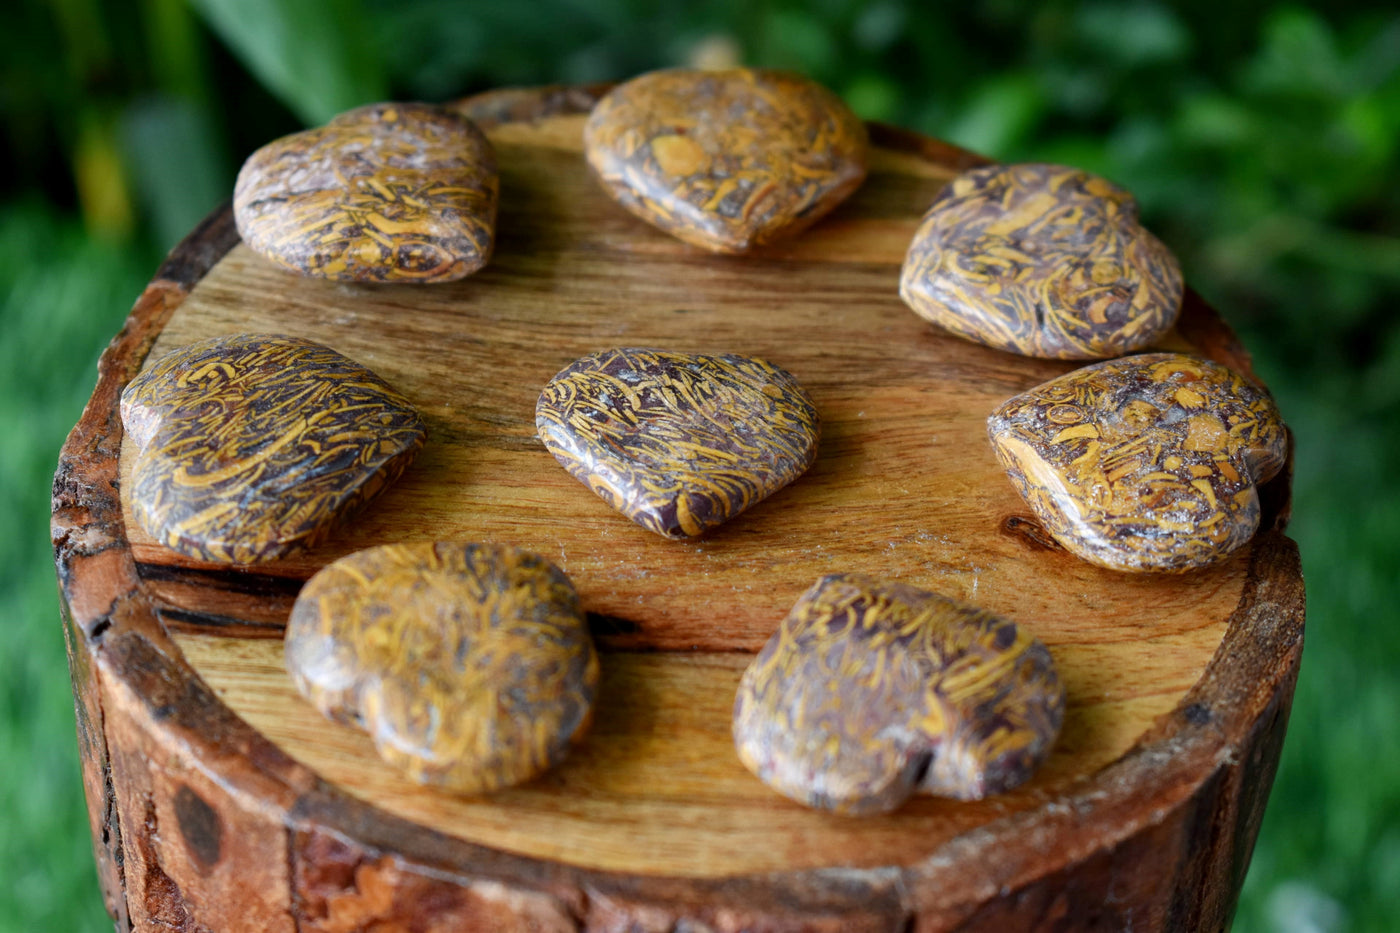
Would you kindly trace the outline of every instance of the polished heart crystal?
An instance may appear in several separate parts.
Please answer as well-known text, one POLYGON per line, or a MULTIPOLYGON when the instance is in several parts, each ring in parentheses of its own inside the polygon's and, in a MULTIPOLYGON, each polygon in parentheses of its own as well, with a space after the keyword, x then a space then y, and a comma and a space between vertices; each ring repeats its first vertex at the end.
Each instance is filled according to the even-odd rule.
POLYGON ((765 361, 733 355, 714 356, 674 353, 650 349, 614 349, 581 358, 557 374, 544 389, 536 407, 536 430, 548 449, 573 476, 635 522, 668 538, 694 537, 740 513, 799 477, 814 462, 820 432, 818 415, 808 395, 792 375, 765 361))
POLYGON ((128 385, 121 398, 121 415, 126 432, 137 448, 131 481, 130 506, 137 522, 160 543, 189 556, 207 561, 244 564, 274 559, 313 545, 400 476, 423 444, 422 420, 406 399, 368 369, 324 346, 303 339, 277 335, 244 335, 200 341, 165 355, 128 385))
POLYGON ((290 135, 262 147, 245 162, 235 186, 234 211, 239 233, 251 248, 285 268, 311 276, 361 282, 444 282, 459 279, 484 267, 492 254, 499 184, 494 151, 486 137, 465 117, 423 104, 372 104, 340 115, 325 126, 290 135))
POLYGON ((599 663, 576 592, 565 574, 540 556, 515 548, 478 544, 419 543, 376 547, 349 555, 325 567, 305 585, 295 604, 285 636, 287 667, 299 690, 326 716, 366 729, 382 757, 417 781, 462 793, 483 793, 527 781, 558 763, 587 729, 599 679, 599 663))
POLYGON ((585 128, 585 144, 588 161, 613 197, 639 217, 689 243, 722 252, 738 252, 801 231, 834 208, 860 185, 866 175, 868 140, 863 124, 835 95, 807 79, 777 71, 754 69, 707 71, 679 69, 648 73, 619 86, 598 102, 585 128))
POLYGON ((936 594, 856 573, 824 576, 798 602, 743 675, 734 706, 733 735, 740 758, 751 771, 777 791, 808 806, 856 815, 890 811, 918 792, 970 801, 1008 790, 1026 781, 1049 753, 1063 722, 1064 694, 1048 649, 1011 621, 936 594))
POLYGON ((1261 519, 1257 487, 1279 473, 1287 457, 1287 431, 1268 393, 1222 365, 1192 356, 1157 352, 1086 366, 1006 401, 989 417, 988 428, 993 447, 1013 482, 1044 527, 1067 549, 1091 563, 1121 571, 1184 571, 1218 562, 1253 537, 1261 519))
POLYGON ((929 209, 911 243, 901 276, 901 295, 914 312, 954 334, 996 348, 1030 356, 1066 359, 1094 359, 1115 356, 1146 348, 1170 330, 1179 315, 1183 290, 1180 268, 1173 254, 1138 222, 1137 204, 1128 192, 1106 180, 1077 169, 1041 164, 1019 164, 971 169, 953 180, 929 209))

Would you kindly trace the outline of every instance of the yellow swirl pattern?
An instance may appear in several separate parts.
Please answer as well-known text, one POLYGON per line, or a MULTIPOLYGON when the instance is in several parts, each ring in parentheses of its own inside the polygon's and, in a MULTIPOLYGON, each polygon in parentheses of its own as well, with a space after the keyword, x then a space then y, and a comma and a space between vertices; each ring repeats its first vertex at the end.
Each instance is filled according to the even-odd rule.
POLYGON ((466 118, 423 104, 376 104, 343 113, 324 126, 278 139, 255 152, 241 169, 234 193, 234 212, 240 235, 251 248, 285 268, 310 276, 362 282, 443 282, 459 279, 485 266, 493 251, 498 192, 495 152, 486 137, 466 118))
POLYGON ((1026 781, 1048 754, 1062 726, 1065 696, 1048 649, 1009 620, 926 591, 856 573, 824 576, 799 601, 745 672, 735 701, 733 728, 736 749, 747 768, 780 793, 809 806, 850 814, 880 813, 894 809, 916 792, 967 800, 1005 791, 1026 781))
POLYGON ((584 357, 557 374, 543 390, 536 407, 537 433, 568 472, 636 523, 668 538, 696 536, 740 513, 799 477, 814 462, 820 431, 818 415, 808 395, 792 375, 766 361, 737 356, 689 355, 649 349, 616 349, 584 357))
POLYGON ((139 449, 132 473, 131 507, 138 523, 163 545, 205 561, 246 564, 279 558, 322 541, 340 520, 353 513, 399 477, 421 447, 425 433, 419 415, 403 397, 366 368, 324 346, 303 339, 273 335, 246 335, 201 341, 171 353, 133 380, 122 394, 121 412, 125 430, 139 449))
POLYGON ((689 243, 722 252, 738 252, 804 230, 851 194, 866 177, 868 141, 864 125, 835 94, 804 78, 776 71, 753 69, 702 71, 679 69, 647 73, 616 88, 596 104, 585 129, 586 158, 612 197, 635 215, 689 243))
POLYGON ((298 688, 326 716, 365 728, 382 756, 415 780, 462 793, 483 793, 527 781, 561 761, 572 742, 586 732, 599 680, 599 663, 576 592, 563 572, 538 555, 514 548, 473 544, 420 543, 369 548, 329 564, 305 585, 292 611, 285 639, 287 667, 298 688))
POLYGON ((1126 190, 1081 170, 1041 164, 1020 164, 972 169, 954 179, 928 210, 910 246, 901 275, 901 296, 916 313, 950 332, 982 344, 1028 356, 1064 359, 1095 359, 1116 356, 1146 348, 1172 328, 1179 314, 1184 285, 1175 255, 1139 223, 1136 202, 1126 190))
POLYGON ((1006 401, 988 418, 989 438, 1011 479, 1041 523, 1068 550, 1091 563, 1121 571, 1185 571, 1217 562, 1252 538, 1261 518, 1256 486, 1276 476, 1287 458, 1287 429, 1267 392, 1224 366, 1192 356, 1159 352, 1086 366, 1006 401))

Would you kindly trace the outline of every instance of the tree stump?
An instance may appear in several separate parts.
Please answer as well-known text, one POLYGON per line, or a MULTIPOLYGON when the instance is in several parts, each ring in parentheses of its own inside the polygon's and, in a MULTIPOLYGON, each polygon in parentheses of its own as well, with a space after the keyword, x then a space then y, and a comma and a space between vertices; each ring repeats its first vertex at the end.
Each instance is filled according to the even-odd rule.
MULTIPOLYGON (((897 297, 900 260, 923 210, 951 175, 984 159, 904 131, 874 125, 871 178, 851 200, 803 236, 744 257, 707 255, 643 224, 607 199, 581 158, 581 127, 596 87, 502 91, 460 102, 496 143, 503 177, 498 249, 485 271, 450 286, 344 285, 287 274, 240 246, 228 209, 217 212, 170 255, 101 360, 98 387, 64 448, 55 482, 53 526, 86 787, 101 884, 119 928, 230 931, 586 930, 601 931, 1144 929, 1222 929, 1229 923, 1276 768, 1302 649, 1303 589, 1295 546, 1282 533, 1290 488, 1287 473, 1264 488, 1265 529, 1221 567, 1179 576, 1122 576, 1075 560, 1042 531, 998 465, 985 436, 985 417, 1002 400, 1074 367, 1010 355, 953 339, 920 320, 897 297), (517 544, 549 557, 576 581, 602 654, 604 676, 593 732, 560 768, 527 785, 481 798, 458 797, 413 785, 378 759, 366 735, 324 720, 294 690, 282 664, 282 629, 301 583, 326 562, 373 544, 439 539, 517 544), (919 798, 892 815, 859 820, 810 811, 779 797, 744 770, 732 748, 729 716, 740 673, 798 596, 824 572, 872 573, 970 601, 1013 618, 1051 647, 1068 690, 1065 733, 1044 769, 1020 790, 976 803, 919 798), (194 562, 160 546, 127 521, 119 391, 150 360, 196 339, 240 332, 281 332, 320 341, 370 367, 414 401, 428 423, 428 445, 399 483, 330 544, 293 559, 242 569, 194 562), (818 462, 804 478, 696 542, 666 541, 619 516, 562 470, 534 436, 534 401, 550 376, 576 357, 618 345, 762 356, 794 373, 809 390, 825 422, 818 462)), ((1249 358, 1214 313, 1189 291, 1182 320, 1160 348, 1193 350, 1245 371, 1249 358)))

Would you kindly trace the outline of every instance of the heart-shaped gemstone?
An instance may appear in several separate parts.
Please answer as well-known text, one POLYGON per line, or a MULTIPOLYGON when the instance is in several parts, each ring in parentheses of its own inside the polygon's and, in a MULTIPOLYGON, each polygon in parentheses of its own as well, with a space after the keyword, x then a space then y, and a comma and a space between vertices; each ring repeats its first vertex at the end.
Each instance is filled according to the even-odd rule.
POLYGON ((743 511, 799 477, 815 459, 820 430, 818 414, 806 392, 792 375, 766 361, 734 355, 712 356, 675 353, 650 349, 615 349, 580 358, 555 376, 543 390, 535 410, 538 435, 567 471, 618 510, 642 526, 670 538, 694 537, 743 511))
POLYGON ((979 167, 955 177, 930 208, 911 243, 902 271, 901 296, 917 314, 955 334, 989 346, 1029 356, 1065 359, 1095 359, 1121 355, 1148 347, 1171 329, 1179 314, 1184 285, 1178 263, 1169 249, 1139 223, 1136 202, 1126 190, 1082 170, 1042 164, 979 167))
POLYGON ((738 252, 802 230, 830 211, 860 185, 866 175, 868 142, 864 125, 836 95, 803 77, 757 68, 714 71, 677 69, 649 73, 622 84, 599 101, 585 126, 585 147, 588 161, 613 197, 637 216, 689 243, 722 252, 738 252))
POLYGON ((401 475, 423 443, 424 430, 420 417, 407 400, 368 369, 326 347, 304 339, 275 335, 246 335, 201 341, 166 355, 132 381, 122 393, 121 416, 127 433, 138 449, 132 475, 130 506, 139 525, 163 544, 198 560, 244 564, 274 559, 320 542, 340 520, 364 505, 401 475))
POLYGON ((851 814, 891 811, 916 792, 968 800, 1008 790, 1026 781, 1048 754, 1062 726, 1065 696, 1048 649, 1009 620, 929 592, 857 573, 825 576, 801 597, 743 675, 734 706, 733 735, 740 758, 753 773, 780 793, 809 806, 851 814))
POLYGON ((1121 571, 1185 571, 1217 562, 1253 537, 1261 517, 1256 487, 1277 475, 1287 458, 1287 431, 1269 394, 1230 369, 1202 358, 1158 352, 1086 366, 1006 401, 989 417, 988 428, 993 447, 1016 487, 1049 533, 1071 552, 1094 564, 1121 571))
POLYGON ((258 149, 245 163, 236 181, 234 208, 239 234, 252 249, 284 267, 306 275, 359 282, 444 282, 459 279, 482 268, 491 257, 499 189, 494 151, 486 137, 466 118, 425 104, 372 104, 341 114, 324 126, 287 136, 258 149))
POLYGON ((482 793, 524 782, 558 763, 588 725, 599 679, 599 662, 575 590, 565 574, 542 557, 514 548, 477 544, 418 543, 370 548, 333 562, 314 576, 301 591, 289 620, 285 642, 287 667, 298 688, 324 715, 367 729, 382 756, 417 781, 464 793, 482 793))

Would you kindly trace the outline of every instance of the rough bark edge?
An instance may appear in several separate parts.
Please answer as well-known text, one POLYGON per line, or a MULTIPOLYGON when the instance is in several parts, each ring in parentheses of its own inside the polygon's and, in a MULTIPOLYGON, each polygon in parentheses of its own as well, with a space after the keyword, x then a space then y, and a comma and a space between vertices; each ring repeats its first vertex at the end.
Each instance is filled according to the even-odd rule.
MULTIPOLYGON (((63 449, 54 488, 53 542, 69 632, 87 792, 101 879, 117 923, 207 930, 200 918, 233 917, 246 929, 352 930, 379 919, 479 929, 726 930, 994 929, 1040 921, 1111 927, 1220 928, 1229 922, 1276 767, 1301 652, 1303 599, 1295 547, 1275 531, 1257 538, 1246 588, 1223 642, 1200 684, 1128 753, 1069 797, 966 834, 912 868, 807 871, 713 880, 624 876, 513 856, 443 836, 348 798, 284 755, 218 701, 171 645, 140 582, 126 539, 116 484, 121 438, 116 400, 171 314, 198 280, 238 241, 227 207, 202 224, 171 254, 102 358, 97 389, 63 449), (243 869, 268 861, 268 845, 280 855, 275 872, 287 886, 247 906, 243 869), (1159 878, 1165 852, 1175 860, 1170 884, 1159 878), (1208 709, 1198 700, 1220 690, 1224 708, 1208 709), (1147 805, 1133 783, 1146 777, 1153 792, 1147 805), (1045 865, 1046 841, 1054 839, 1055 865, 1045 865), (1208 846, 1184 851, 1203 829, 1208 846), (1147 899, 1128 904, 1123 892, 1147 899)), ((491 94, 469 99, 489 123, 585 110, 597 93, 545 88, 533 110, 526 91, 493 105, 491 94)), ((899 129, 871 127, 877 144, 958 165, 981 164, 980 157, 899 129)), ((1194 337, 1207 353, 1247 372, 1249 366, 1231 332, 1203 306, 1194 337)))

